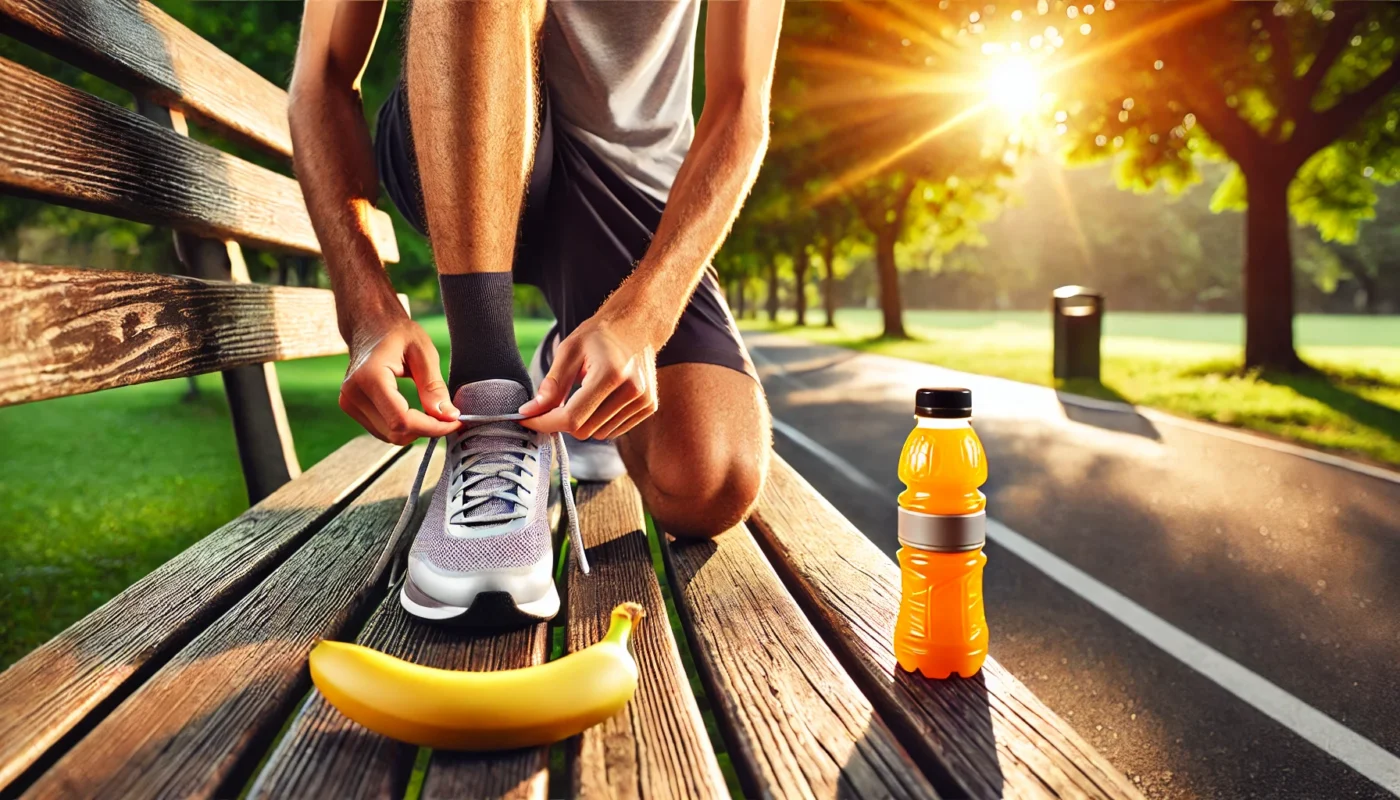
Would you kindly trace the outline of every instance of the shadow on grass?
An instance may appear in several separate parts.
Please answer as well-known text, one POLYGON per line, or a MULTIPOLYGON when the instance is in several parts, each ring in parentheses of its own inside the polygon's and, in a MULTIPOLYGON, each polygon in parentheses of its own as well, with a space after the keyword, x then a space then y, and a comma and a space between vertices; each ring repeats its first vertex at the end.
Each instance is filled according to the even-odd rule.
MULTIPOLYGON (((1400 382, 1378 373, 1357 369, 1318 368, 1310 366, 1303 372, 1289 373, 1261 370, 1247 370, 1235 361, 1216 361, 1203 364, 1182 373, 1186 377, 1210 377, 1245 378, 1291 390, 1300 396, 1315 400, 1358 424, 1374 430, 1394 442, 1400 442, 1400 410, 1362 396, 1357 390, 1400 390, 1400 382)), ((1317 424, 1310 415, 1298 414, 1291 417, 1269 420, 1304 425, 1317 424)))
POLYGON ((1382 388, 1395 385, 1375 376, 1360 373, 1355 376, 1320 372, 1289 374, 1266 372, 1260 374, 1259 379, 1268 383, 1289 388, 1298 394, 1317 401, 1363 425, 1381 433, 1392 441, 1400 441, 1400 411, 1368 399, 1354 392, 1353 388, 1382 388))

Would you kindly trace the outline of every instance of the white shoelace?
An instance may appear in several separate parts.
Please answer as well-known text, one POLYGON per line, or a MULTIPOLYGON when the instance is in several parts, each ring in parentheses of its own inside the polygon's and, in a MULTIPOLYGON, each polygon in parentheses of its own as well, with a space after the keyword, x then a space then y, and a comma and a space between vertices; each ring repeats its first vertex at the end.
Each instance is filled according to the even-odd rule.
MULTIPOLYGON (((507 489, 471 490, 473 485, 488 478, 501 477, 528 488, 521 476, 505 469, 512 467, 529 468, 524 462, 524 447, 517 454, 507 450, 502 461, 500 450, 470 449, 463 444, 461 454, 460 472, 464 477, 462 486, 452 491, 463 491, 468 499, 462 511, 468 511, 493 499, 500 499, 514 504, 518 510, 512 513, 489 515, 472 520, 472 522, 502 522, 526 516, 526 512, 518 509, 523 502, 519 495, 507 489), (484 462, 483 456, 497 456, 491 462, 484 462)), ((396 525, 372 574, 378 578, 393 557, 400 539, 413 518, 432 455, 440 437, 433 437, 429 442, 396 525)), ((556 432, 550 434, 551 443, 559 458, 561 484, 571 546, 575 551, 583 574, 591 572, 585 552, 575 501, 570 483, 570 468, 562 434, 556 432)), ((513 413, 494 415, 459 415, 459 421, 474 425, 462 438, 479 435, 484 427, 490 423, 517 422, 526 419, 525 415, 513 413)), ((400 576, 396 562, 389 583, 394 584, 400 576)), ((507 434, 491 431, 495 435, 514 435, 507 434)), ((449 464, 444 467, 450 470, 454 467, 449 464)))

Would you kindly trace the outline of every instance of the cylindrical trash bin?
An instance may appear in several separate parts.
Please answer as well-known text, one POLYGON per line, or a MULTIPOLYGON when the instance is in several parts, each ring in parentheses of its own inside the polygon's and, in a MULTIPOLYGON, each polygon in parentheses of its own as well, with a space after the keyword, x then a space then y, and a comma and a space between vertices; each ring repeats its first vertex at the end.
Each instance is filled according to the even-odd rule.
POLYGON ((1085 378, 1097 381, 1100 377, 1100 344, 1104 303, 1102 294, 1082 286, 1072 285, 1057 288, 1052 295, 1053 350, 1053 374, 1056 379, 1085 378))

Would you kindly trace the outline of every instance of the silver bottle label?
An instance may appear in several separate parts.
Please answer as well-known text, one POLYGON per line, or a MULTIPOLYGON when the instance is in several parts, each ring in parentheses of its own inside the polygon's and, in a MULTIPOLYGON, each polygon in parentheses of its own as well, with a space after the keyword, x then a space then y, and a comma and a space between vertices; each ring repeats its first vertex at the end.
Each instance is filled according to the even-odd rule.
POLYGON ((986 542, 986 511, 966 515, 931 515, 907 510, 900 507, 898 521, 898 538, 903 545, 924 550, 943 552, 962 552, 980 549, 986 542))

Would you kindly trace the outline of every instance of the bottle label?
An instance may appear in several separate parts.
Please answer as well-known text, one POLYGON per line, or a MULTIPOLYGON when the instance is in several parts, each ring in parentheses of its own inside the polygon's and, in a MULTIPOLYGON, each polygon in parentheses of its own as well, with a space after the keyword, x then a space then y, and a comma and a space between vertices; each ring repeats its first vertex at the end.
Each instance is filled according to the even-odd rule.
POLYGON ((986 543, 986 511, 965 515, 933 515, 908 510, 900 507, 898 521, 898 537, 902 545, 924 550, 944 552, 961 552, 979 549, 986 543))

